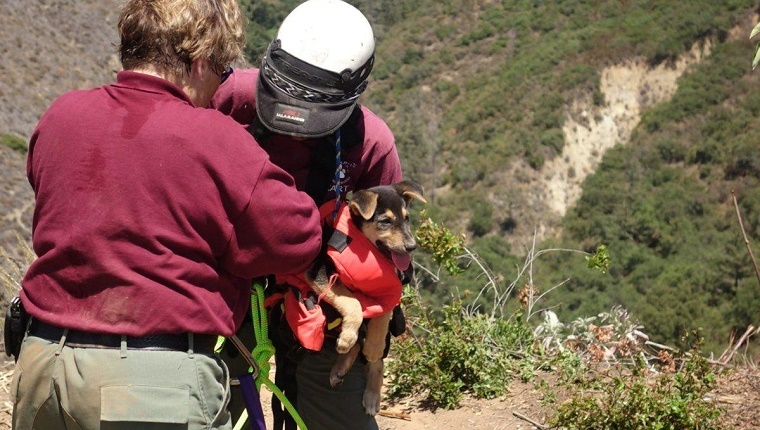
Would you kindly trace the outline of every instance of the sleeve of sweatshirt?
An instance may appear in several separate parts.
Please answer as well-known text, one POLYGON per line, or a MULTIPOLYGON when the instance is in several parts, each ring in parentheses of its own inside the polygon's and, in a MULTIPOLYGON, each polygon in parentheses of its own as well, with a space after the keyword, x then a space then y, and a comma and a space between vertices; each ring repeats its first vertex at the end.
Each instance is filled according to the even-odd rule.
POLYGON ((209 108, 215 109, 225 114, 230 116, 246 128, 252 122, 256 114, 256 88, 259 70, 255 68, 248 69, 236 69, 224 83, 219 87, 210 103, 209 108))
POLYGON ((233 222, 233 229, 225 256, 224 267, 236 276, 250 278, 276 273, 299 273, 305 270, 317 256, 321 246, 321 220, 318 209, 311 198, 306 194, 296 190, 292 177, 267 160, 262 169, 256 185, 252 192, 247 206, 233 222))

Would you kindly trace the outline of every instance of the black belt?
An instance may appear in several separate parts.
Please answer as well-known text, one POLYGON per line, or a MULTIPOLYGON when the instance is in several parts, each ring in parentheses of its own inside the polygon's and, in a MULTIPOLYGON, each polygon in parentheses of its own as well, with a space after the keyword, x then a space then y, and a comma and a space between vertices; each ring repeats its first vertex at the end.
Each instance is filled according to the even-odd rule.
MULTIPOLYGON (((190 350, 189 336, 187 332, 182 334, 162 334, 141 336, 137 337, 131 336, 126 336, 126 344, 128 349, 142 349, 172 351, 186 351, 190 350)), ((87 348, 105 348, 120 349, 122 340, 122 335, 84 332, 76 330, 68 330, 65 344, 72 347, 87 348)), ((62 328, 33 319, 29 331, 29 335, 56 342, 60 341, 64 332, 62 328)), ((193 334, 193 352, 208 354, 213 353, 218 339, 217 335, 199 334, 193 334)))

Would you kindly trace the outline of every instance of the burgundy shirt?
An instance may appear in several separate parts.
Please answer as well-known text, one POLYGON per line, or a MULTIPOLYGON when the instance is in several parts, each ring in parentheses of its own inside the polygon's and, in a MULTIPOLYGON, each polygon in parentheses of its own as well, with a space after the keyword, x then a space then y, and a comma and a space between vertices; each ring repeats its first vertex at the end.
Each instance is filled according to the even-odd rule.
MULTIPOLYGON (((341 178, 340 182, 342 194, 351 191, 369 188, 373 186, 391 184, 402 180, 401 165, 392 132, 385 122, 365 107, 361 106, 362 115, 355 125, 358 134, 363 135, 363 142, 356 142, 342 153, 341 178)), ((255 107, 256 84, 258 77, 258 68, 241 70, 237 69, 220 87, 211 103, 211 107, 231 116, 238 122, 246 127, 251 124, 256 114, 255 107)), ((273 163, 279 166, 293 176, 298 190, 306 190, 310 169, 314 165, 312 148, 318 143, 312 140, 302 140, 283 135, 274 135, 259 144, 265 149, 273 163)), ((334 184, 326 190, 325 200, 334 198, 334 184)))
POLYGON ((248 306, 250 278, 273 273, 302 272, 318 253, 321 243, 320 216, 311 198, 295 189, 292 177, 271 162, 246 130, 229 117, 213 110, 195 107, 182 90, 165 80, 125 70, 117 75, 117 83, 87 91, 72 91, 57 99, 42 118, 31 138, 26 171, 36 197, 33 225, 33 246, 38 257, 25 274, 21 299, 31 315, 43 321, 71 329, 138 336, 147 334, 188 332, 233 335, 248 306))

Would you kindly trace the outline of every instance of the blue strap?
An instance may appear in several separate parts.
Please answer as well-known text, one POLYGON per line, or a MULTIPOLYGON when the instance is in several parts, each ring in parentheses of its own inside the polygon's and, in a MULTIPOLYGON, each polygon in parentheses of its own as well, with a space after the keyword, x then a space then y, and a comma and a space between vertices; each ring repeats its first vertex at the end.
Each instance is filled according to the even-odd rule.
POLYGON ((336 200, 335 208, 332 214, 333 221, 335 220, 340 209, 341 202, 342 196, 341 178, 342 162, 342 150, 341 133, 339 128, 335 133, 336 138, 336 142, 335 144, 336 148, 335 171, 334 180, 333 180, 335 188, 336 200))

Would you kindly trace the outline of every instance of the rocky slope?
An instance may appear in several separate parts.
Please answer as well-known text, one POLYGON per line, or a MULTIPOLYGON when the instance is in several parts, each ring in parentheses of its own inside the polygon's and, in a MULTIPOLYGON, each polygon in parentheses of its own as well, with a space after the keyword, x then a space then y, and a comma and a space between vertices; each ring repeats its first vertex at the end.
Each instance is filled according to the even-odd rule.
MULTIPOLYGON (((0 26, 0 135, 11 135, 28 140, 39 118, 49 104, 62 93, 72 89, 93 87, 110 81, 120 67, 117 56, 118 37, 116 28, 118 1, 114 0, 3 0, 0 4, 0 15, 2 19, 0 26)), ((18 237, 27 242, 31 235, 33 195, 25 176, 25 156, 0 145, 0 247, 10 255, 0 257, 0 268, 12 274, 18 266, 24 266, 22 253, 19 249, 18 237)), ((3 292, 0 299, 6 299, 10 292, 3 292)))
POLYGON ((41 114, 54 98, 67 90, 92 87, 109 81, 120 67, 117 56, 118 36, 116 30, 118 0, 37 0, 32 2, 24 0, 3 0, 0 4, 0 14, 2 21, 0 28, 0 111, 0 134, 13 134, 27 139, 41 114))
MULTIPOLYGON (((26 266, 24 257, 21 248, 18 244, 19 240, 28 242, 31 235, 31 223, 33 207, 33 194, 25 175, 25 156, 0 145, 0 253, 0 269, 10 274, 14 274, 26 266)), ((5 301, 9 299, 13 292, 9 291, 0 291, 0 304, 5 310, 5 301)))

